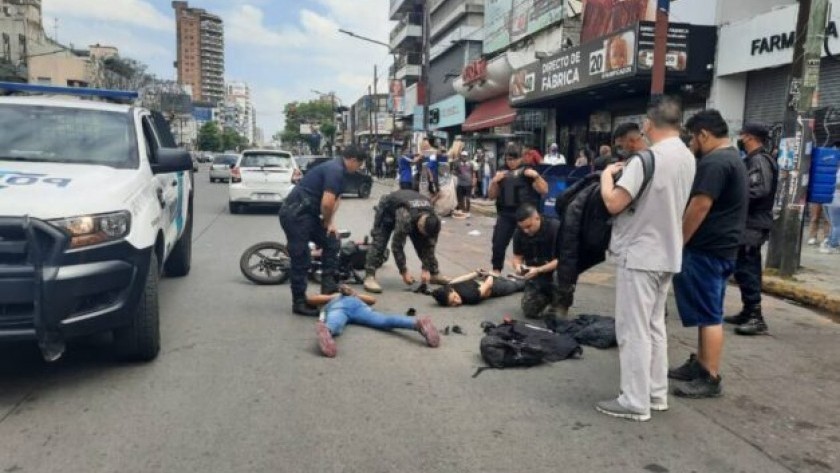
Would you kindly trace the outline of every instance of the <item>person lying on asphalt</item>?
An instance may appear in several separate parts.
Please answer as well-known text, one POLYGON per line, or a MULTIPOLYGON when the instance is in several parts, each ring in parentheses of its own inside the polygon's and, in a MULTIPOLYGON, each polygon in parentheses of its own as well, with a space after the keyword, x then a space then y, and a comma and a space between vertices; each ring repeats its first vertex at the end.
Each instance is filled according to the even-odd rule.
POLYGON ((413 330, 419 332, 425 339, 428 346, 435 348, 440 345, 440 338, 437 330, 429 317, 423 317, 415 318, 402 315, 394 315, 384 314, 373 310, 369 306, 375 304, 376 300, 371 296, 357 293, 350 287, 342 285, 339 293, 330 295, 311 295, 307 297, 307 303, 312 306, 317 307, 323 306, 319 320, 316 324, 316 332, 320 350, 325 357, 335 357, 337 353, 337 346, 334 338, 341 334, 348 323, 366 326, 387 331, 395 329, 413 330))
POLYGON ((480 269, 473 272, 460 276, 445 286, 436 289, 430 294, 440 306, 457 307, 463 305, 476 305, 485 299, 506 296, 525 290, 526 283, 524 279, 513 277, 504 277, 493 275, 484 270, 480 269))

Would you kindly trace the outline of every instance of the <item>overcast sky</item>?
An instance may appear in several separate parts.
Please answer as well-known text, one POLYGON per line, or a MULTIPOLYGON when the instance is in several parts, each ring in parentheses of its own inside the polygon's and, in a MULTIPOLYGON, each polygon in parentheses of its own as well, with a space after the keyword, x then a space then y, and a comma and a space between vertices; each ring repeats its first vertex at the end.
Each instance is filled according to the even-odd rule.
MULTIPOLYGON (((246 80, 251 86, 258 122, 268 138, 283 125, 283 104, 295 100, 305 100, 315 97, 312 89, 324 92, 335 91, 342 102, 349 105, 363 95, 372 81, 374 63, 379 65, 382 77, 386 76, 391 59, 385 47, 363 42, 339 33, 337 29, 342 28, 388 43, 391 24, 388 19, 389 0, 192 0, 190 6, 203 8, 224 17, 226 40, 226 80, 246 80)), ((143 61, 161 78, 175 79, 175 22, 170 0, 43 0, 45 26, 51 35, 54 30, 54 18, 58 18, 58 40, 81 48, 98 43, 117 46, 122 55, 143 61)), ((673 20, 713 25, 714 15, 710 0, 679 0, 673 4, 673 20)), ((386 89, 384 80, 379 87, 386 89)))

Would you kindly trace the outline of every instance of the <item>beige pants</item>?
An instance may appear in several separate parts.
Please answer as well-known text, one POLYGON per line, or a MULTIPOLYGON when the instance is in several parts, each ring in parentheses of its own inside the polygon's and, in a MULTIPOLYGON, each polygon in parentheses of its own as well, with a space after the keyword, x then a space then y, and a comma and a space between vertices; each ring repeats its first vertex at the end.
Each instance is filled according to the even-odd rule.
POLYGON ((619 350, 620 366, 620 386, 621 392, 618 401, 622 406, 638 413, 646 414, 650 412, 650 398, 666 399, 668 389, 668 378, 667 337, 665 323, 665 311, 667 298, 673 277, 673 273, 640 271, 618 267, 616 278, 616 332, 619 350))

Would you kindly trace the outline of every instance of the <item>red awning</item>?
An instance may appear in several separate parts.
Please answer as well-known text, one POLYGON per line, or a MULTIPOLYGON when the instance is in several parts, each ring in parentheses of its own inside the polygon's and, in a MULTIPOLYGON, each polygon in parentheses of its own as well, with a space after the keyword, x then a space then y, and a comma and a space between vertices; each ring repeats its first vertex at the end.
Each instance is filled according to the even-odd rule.
POLYGON ((466 120, 462 127, 463 131, 468 132, 491 128, 491 127, 507 125, 513 122, 516 116, 516 110, 510 107, 507 96, 502 96, 479 104, 466 120))

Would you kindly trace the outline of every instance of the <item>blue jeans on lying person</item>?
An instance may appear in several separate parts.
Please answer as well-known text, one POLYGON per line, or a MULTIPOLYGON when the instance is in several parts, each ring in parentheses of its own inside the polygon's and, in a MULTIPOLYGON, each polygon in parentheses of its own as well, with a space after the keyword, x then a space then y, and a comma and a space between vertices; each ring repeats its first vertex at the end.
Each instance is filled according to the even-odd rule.
POLYGON ((402 315, 390 315, 377 312, 355 296, 339 296, 324 307, 326 317, 325 323, 333 337, 341 334, 348 323, 366 326, 382 330, 403 329, 416 330, 416 322, 414 318, 402 315))

